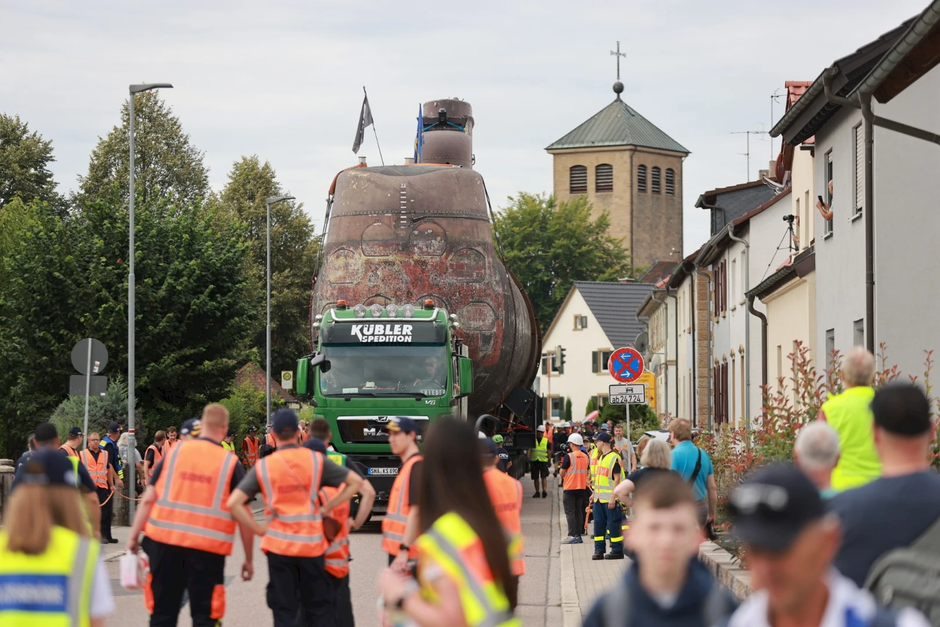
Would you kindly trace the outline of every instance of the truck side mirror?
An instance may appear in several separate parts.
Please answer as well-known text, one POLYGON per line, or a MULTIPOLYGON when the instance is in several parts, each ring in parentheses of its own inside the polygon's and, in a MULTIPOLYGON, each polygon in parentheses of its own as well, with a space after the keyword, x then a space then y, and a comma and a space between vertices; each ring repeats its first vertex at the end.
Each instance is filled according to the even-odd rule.
POLYGON ((297 360, 297 370, 295 383, 296 393, 300 395, 306 395, 308 392, 308 369, 309 359, 305 357, 297 360))
POLYGON ((331 362, 327 359, 323 353, 317 353, 308 361, 313 368, 319 366, 321 372, 326 373, 331 369, 331 362))
POLYGON ((459 357, 458 360, 460 395, 465 396, 471 394, 473 390, 473 383, 472 360, 466 357, 459 357))

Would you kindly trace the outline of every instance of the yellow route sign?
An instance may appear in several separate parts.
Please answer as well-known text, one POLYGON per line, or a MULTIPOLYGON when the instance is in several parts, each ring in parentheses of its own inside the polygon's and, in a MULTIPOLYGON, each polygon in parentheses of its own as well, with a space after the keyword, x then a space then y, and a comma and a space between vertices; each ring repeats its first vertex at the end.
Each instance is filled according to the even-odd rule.
POLYGON ((656 377, 652 372, 647 370, 640 377, 633 382, 636 383, 641 383, 646 385, 647 391, 647 403, 650 408, 654 410, 657 408, 656 377))

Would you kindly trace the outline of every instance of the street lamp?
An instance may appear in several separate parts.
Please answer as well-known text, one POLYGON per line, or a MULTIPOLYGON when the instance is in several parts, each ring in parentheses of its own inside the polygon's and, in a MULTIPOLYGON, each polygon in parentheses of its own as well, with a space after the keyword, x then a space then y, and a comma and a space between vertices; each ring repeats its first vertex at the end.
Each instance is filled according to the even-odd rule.
MULTIPOLYGON (((133 449, 136 449, 135 436, 135 269, 135 220, 134 207, 136 193, 134 163, 135 151, 134 140, 135 94, 159 88, 173 88, 169 83, 152 83, 150 84, 130 84, 129 89, 130 96, 129 101, 129 268, 128 291, 128 449, 129 469, 128 480, 130 493, 135 494, 136 479, 133 449)), ((135 512, 135 502, 132 498, 129 502, 129 520, 132 525, 135 512)))
POLYGON ((296 199, 292 196, 277 196, 267 198, 266 203, 267 210, 266 215, 266 379, 266 423, 269 427, 272 423, 271 410, 271 307, 270 301, 271 297, 271 234, 270 230, 271 216, 271 205, 279 202, 296 199))

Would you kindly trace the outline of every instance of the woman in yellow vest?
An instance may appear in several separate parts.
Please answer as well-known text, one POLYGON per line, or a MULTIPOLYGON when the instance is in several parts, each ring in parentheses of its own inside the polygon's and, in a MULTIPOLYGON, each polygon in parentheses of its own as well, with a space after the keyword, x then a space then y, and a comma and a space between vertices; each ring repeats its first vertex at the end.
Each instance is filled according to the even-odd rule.
POLYGON ((512 615, 516 604, 518 581, 511 573, 507 537, 490 501, 477 448, 466 444, 477 439, 477 434, 469 423, 452 419, 437 419, 430 428, 423 450, 424 460, 420 475, 419 525, 421 533, 416 542, 418 553, 417 581, 390 569, 385 570, 380 579, 380 586, 391 621, 398 624, 404 617, 420 626, 475 627, 481 625, 497 627, 518 627, 522 624, 512 615))
POLYGON ((100 557, 100 544, 92 538, 82 510, 81 498, 75 487, 73 462, 55 450, 44 450, 36 453, 26 462, 16 491, 10 496, 9 508, 0 535, 0 624, 4 627, 55 627, 60 626, 103 627, 106 617, 115 610, 107 573, 100 557))

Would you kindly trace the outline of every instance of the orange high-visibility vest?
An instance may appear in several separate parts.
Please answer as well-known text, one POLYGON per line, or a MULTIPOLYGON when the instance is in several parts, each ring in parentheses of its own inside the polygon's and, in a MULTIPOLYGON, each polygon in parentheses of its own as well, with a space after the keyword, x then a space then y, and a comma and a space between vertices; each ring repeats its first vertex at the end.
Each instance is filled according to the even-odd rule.
POLYGON ((152 476, 155 468, 158 463, 163 459, 164 455, 164 450, 162 447, 158 447, 155 443, 149 446, 147 450, 154 450, 154 457, 152 465, 148 469, 147 477, 148 481, 152 476))
MULTIPOLYGON (((411 508, 409 502, 411 472, 415 463, 424 459, 421 454, 416 454, 405 461, 394 481, 390 493, 387 512, 382 522, 382 529, 383 535, 382 548, 390 555, 397 556, 401 545, 404 541, 407 519, 411 508)), ((417 558, 417 548, 413 546, 409 550, 409 559, 417 558)))
POLYGON ((108 451, 99 448, 97 461, 88 449, 83 449, 78 457, 88 470, 90 476, 96 487, 105 489, 109 487, 108 478, 108 451))
POLYGON ((196 439, 174 448, 167 456, 160 475, 154 486, 158 497, 144 530, 145 535, 158 542, 223 555, 232 554, 236 525, 227 504, 231 489, 231 482, 237 459, 216 443, 205 439, 196 439))
POLYGON ((564 474, 563 483, 564 490, 583 490, 587 488, 587 479, 589 464, 588 456, 580 451, 573 451, 569 453, 570 463, 569 468, 563 470, 564 474))
POLYGON ((167 437, 165 441, 165 455, 169 454, 173 447, 181 442, 179 439, 172 441, 167 437))
POLYGON ((254 466, 259 457, 259 442, 257 438, 252 436, 247 436, 242 443, 242 450, 249 467, 254 466))
POLYGON ((265 442, 271 449, 276 450, 277 448, 277 443, 274 438, 273 434, 269 433, 265 435, 265 442))
POLYGON ((520 482, 495 468, 484 471, 483 475, 489 496, 497 516, 504 528, 510 535, 510 549, 511 571, 513 575, 522 576, 525 572, 523 553, 521 523, 521 512, 523 495, 522 486, 520 482))
MULTIPOLYGON (((341 529, 325 552, 325 567, 328 573, 334 577, 341 578, 348 576, 349 572, 349 560, 350 504, 348 500, 329 512, 330 516, 341 524, 341 529)), ((325 504, 345 487, 345 483, 336 488, 325 486, 320 490, 320 505, 325 504)))
POLYGON ((69 457, 76 457, 80 458, 79 454, 76 450, 66 443, 59 446, 60 450, 64 450, 69 457))
POLYGON ((265 553, 271 552, 279 555, 301 557, 315 557, 323 555, 327 548, 320 511, 316 502, 321 482, 324 460, 323 455, 306 448, 299 447, 283 449, 277 453, 262 458, 257 465, 257 475, 265 503, 269 523, 260 547, 265 553))

